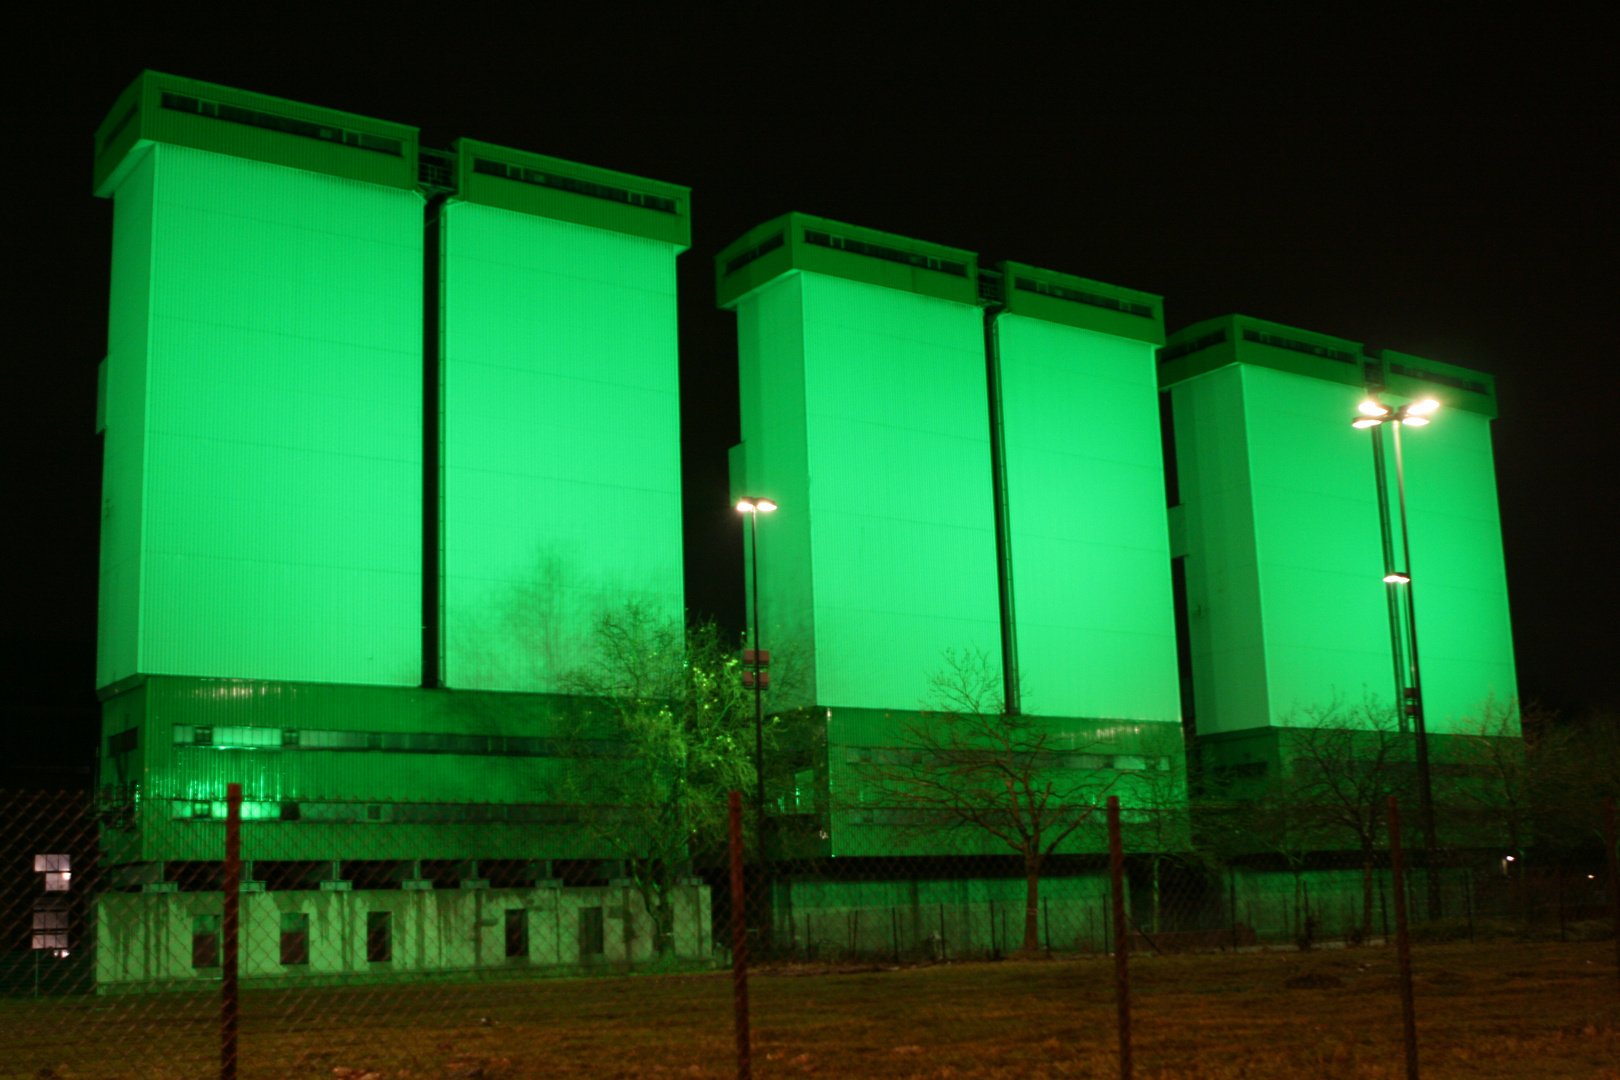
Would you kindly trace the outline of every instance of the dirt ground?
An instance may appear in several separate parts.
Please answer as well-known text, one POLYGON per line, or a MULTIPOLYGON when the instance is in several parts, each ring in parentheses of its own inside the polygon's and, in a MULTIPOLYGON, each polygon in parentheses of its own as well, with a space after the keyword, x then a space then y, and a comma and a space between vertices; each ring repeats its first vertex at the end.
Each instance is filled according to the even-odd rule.
MULTIPOLYGON (((726 1077, 735 1075, 731 979, 718 974, 248 992, 244 994, 239 1075, 245 1080, 300 1078, 343 1080, 518 1080, 531 1077, 726 1077)), ((755 1077, 943 1078, 1117 1077, 1112 961, 1102 956, 893 969, 792 968, 754 973, 752 1000, 755 1077)), ((1365 949, 1131 958, 1136 1076, 1156 1080, 1404 1077, 1394 951, 1365 949)), ((1613 942, 1428 946, 1414 953, 1420 1057, 1424 1078, 1620 1078, 1620 987, 1613 942)), ((0 1003, 0 1076, 50 1080, 189 1079, 218 1075, 217 999, 194 994, 0 1003)))

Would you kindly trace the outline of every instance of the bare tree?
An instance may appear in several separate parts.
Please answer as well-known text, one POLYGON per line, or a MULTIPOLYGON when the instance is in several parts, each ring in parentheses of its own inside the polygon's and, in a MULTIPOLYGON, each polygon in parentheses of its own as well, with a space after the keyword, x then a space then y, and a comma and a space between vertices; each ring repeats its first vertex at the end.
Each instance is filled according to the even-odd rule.
POLYGON ((1548 717, 1534 711, 1521 722, 1516 708, 1487 701, 1477 716, 1469 717, 1449 739, 1446 759, 1436 771, 1436 811, 1443 810, 1457 839, 1474 846, 1505 844, 1520 859, 1547 825, 1544 814, 1559 801, 1560 788, 1566 786, 1568 754, 1561 744, 1567 740, 1567 730, 1553 725, 1548 717))
POLYGON ((898 746, 877 754, 858 768, 869 789, 865 801, 894 813, 899 824, 917 834, 932 836, 957 830, 989 837, 1019 855, 1026 880, 1022 943, 1024 953, 1037 952, 1040 878, 1045 860, 1090 819, 1116 774, 1096 767, 1075 768, 1076 759, 1095 752, 1059 739, 1043 721, 1004 711, 1002 673, 983 651, 946 652, 946 668, 930 679, 936 706, 902 728, 898 746))
POLYGON ((1151 896, 1150 927, 1153 934, 1162 930, 1162 876, 1166 865, 1189 856, 1191 846, 1186 765, 1186 739, 1179 725, 1160 723, 1146 726, 1135 742, 1135 754, 1114 756, 1114 764, 1123 771, 1120 783, 1122 803, 1128 803, 1129 839, 1131 850, 1147 855, 1151 896))
MULTIPOLYGON (((1311 853, 1322 846, 1322 835, 1313 809, 1296 802, 1286 784, 1266 783, 1245 788, 1242 798, 1202 799, 1195 810, 1199 824, 1199 850, 1227 867, 1258 850, 1280 859, 1292 879, 1292 916, 1296 939, 1306 945, 1309 908, 1304 876, 1311 853)), ((1237 911, 1230 913, 1236 921, 1237 911)))
MULTIPOLYGON (((594 628, 591 660, 567 678, 568 689, 582 699, 569 730, 574 769, 568 782, 574 801, 593 807, 585 821, 598 843, 620 859, 654 922, 660 956, 673 946, 674 891, 689 861, 721 849, 726 841, 728 792, 754 790, 754 697, 742 685, 740 659, 711 622, 687 627, 633 604, 601 615, 594 628)), ((766 740, 774 741, 776 720, 766 719, 766 740)))
POLYGON ((1537 844, 1558 848, 1599 848, 1603 842, 1601 806, 1605 798, 1620 798, 1620 716, 1611 710, 1597 709, 1566 719, 1539 709, 1526 709, 1524 735, 1537 844))
POLYGON ((1269 837, 1273 850, 1294 852, 1301 866, 1306 852, 1349 840, 1359 850, 1362 867, 1362 912, 1360 933, 1370 935, 1375 893, 1375 853, 1387 838, 1387 799, 1392 795, 1405 800, 1415 790, 1413 736, 1400 732, 1394 714, 1370 701, 1354 707, 1340 704, 1307 713, 1287 729, 1282 774, 1265 786, 1255 813, 1260 835, 1269 837))

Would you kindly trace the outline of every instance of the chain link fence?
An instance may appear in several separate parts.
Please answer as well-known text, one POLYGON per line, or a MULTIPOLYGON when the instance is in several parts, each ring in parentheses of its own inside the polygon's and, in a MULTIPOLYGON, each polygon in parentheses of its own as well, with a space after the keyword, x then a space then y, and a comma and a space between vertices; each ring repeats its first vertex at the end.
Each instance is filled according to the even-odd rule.
MULTIPOLYGON (((244 804, 240 795, 144 804, 134 789, 95 793, 0 792, 6 829, 0 872, 0 1075, 47 1077, 343 1077, 621 1075, 664 1069, 696 1075, 973 1075, 976 1061, 1034 1076, 1068 1061, 1112 1075, 1138 1068, 1190 1068, 1210 1050, 1179 1042, 1211 984, 1236 1002, 1248 982, 1318 994, 1326 1032, 1337 1009, 1361 1009, 1351 1051, 1390 1070, 1424 1052, 1429 1000, 1456 1007, 1458 985, 1432 982, 1436 971, 1467 971, 1474 980, 1575 968, 1585 981, 1555 987, 1539 976, 1521 978, 1522 1013, 1535 1014, 1535 993, 1563 995, 1555 1033, 1584 1016, 1573 1045, 1600 1057, 1618 1046, 1614 808, 1592 807, 1590 842, 1513 851, 1498 845, 1424 851, 1411 809, 1399 859, 1387 810, 1370 814, 1380 832, 1362 847, 1236 828, 1244 807, 1152 812, 1125 807, 1111 830, 1109 802, 1072 810, 1073 826, 1050 851, 901 809, 863 819, 872 854, 820 855, 828 817, 760 814, 748 797, 733 797, 731 846, 712 844, 713 856, 685 861, 592 858, 593 837, 631 827, 621 807, 346 803, 244 804), (1420 1027, 1402 1029, 1401 997, 1413 1002, 1420 1027), (934 826, 951 839, 917 840, 934 826), (317 857, 339 849, 365 858, 317 857)), ((1258 995, 1244 1022, 1292 1039, 1305 999, 1258 995)), ((1256 1076, 1269 1053, 1250 1043, 1256 1076)))

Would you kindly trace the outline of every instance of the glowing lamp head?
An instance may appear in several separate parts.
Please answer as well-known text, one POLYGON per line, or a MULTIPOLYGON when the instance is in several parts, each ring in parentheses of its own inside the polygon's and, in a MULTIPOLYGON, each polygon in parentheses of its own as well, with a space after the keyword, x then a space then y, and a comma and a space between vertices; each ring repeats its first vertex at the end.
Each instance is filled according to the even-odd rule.
POLYGON ((1384 582, 1390 584, 1409 584, 1411 580, 1408 574, 1401 572, 1392 572, 1383 578, 1384 582))
POLYGON ((1427 398, 1407 406, 1406 412, 1407 416, 1421 416, 1432 412, 1440 407, 1440 403, 1432 398, 1427 398))
POLYGON ((777 508, 777 504, 768 499, 761 499, 756 501, 756 509, 760 512, 774 512, 777 508))
POLYGON ((743 513, 749 513, 756 511, 756 506, 754 500, 744 499, 736 503, 736 511, 743 513))
POLYGON ((1382 417, 1388 415, 1389 409, 1375 401, 1369 399, 1361 402, 1358 406, 1358 411, 1367 416, 1372 417, 1382 417))
POLYGON ((1401 422, 1406 425, 1411 426, 1423 426, 1431 423, 1428 418, 1421 416, 1414 416, 1408 415, 1403 418, 1401 422))
POLYGON ((745 498, 736 503, 736 511, 744 513, 774 512, 777 508, 777 504, 768 499, 758 498, 745 498))
POLYGON ((1376 427, 1382 424, 1383 420, 1369 417, 1355 419, 1352 423, 1352 428, 1363 429, 1376 427))

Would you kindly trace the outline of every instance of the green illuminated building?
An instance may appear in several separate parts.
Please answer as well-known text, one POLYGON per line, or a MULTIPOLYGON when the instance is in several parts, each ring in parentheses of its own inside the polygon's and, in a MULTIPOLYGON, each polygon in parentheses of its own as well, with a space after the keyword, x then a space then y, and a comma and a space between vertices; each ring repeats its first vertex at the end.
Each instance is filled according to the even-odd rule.
MULTIPOLYGON (((104 702, 105 856, 127 891, 101 908, 99 974, 105 984, 193 974, 165 951, 211 919, 217 892, 172 893, 174 865, 218 862, 226 784, 244 785, 244 859, 305 867, 249 903, 250 924, 307 936, 309 973, 370 971, 374 925, 399 923, 399 973, 505 963, 515 942, 545 963, 629 962, 649 954, 650 921, 621 882, 562 889, 552 864, 607 859, 577 814, 580 739, 568 735, 569 685, 599 614, 631 608, 676 620, 683 614, 675 260, 691 243, 688 189, 468 139, 425 150, 414 128, 148 72, 122 94, 96 135, 95 194, 115 200, 109 343, 99 406, 105 461, 97 683, 104 702), (488 906, 506 907, 503 950, 488 906)), ((1206 767, 1254 776, 1286 754, 1286 732, 1368 702, 1404 716, 1417 685, 1399 650, 1415 625, 1427 730, 1442 738, 1515 695, 1489 426, 1496 398, 1488 375, 1235 315, 1166 337, 1160 296, 802 214, 788 214, 753 229, 716 256, 717 300, 737 317, 743 441, 732 453, 733 492, 778 503, 758 524, 758 639, 776 655, 770 710, 793 715, 779 760, 765 762, 779 855, 925 857, 955 869, 902 885, 874 874, 777 883, 777 932, 879 906, 937 904, 942 938, 992 941, 1017 887, 941 857, 1007 854, 986 838, 921 837, 862 780, 936 704, 947 657, 984 656, 1000 673, 1005 706, 1048 740, 1050 764, 1123 798, 1137 853, 1185 843, 1185 732, 1206 767), (1349 422, 1370 392, 1392 406, 1433 395, 1442 408, 1402 441, 1411 585, 1386 585, 1392 461, 1349 422)), ((708 955, 708 891, 692 879, 674 901, 688 956, 708 955)), ((1101 895, 1082 874, 1050 900, 1089 912, 1101 895)), ((1059 854, 1096 853, 1101 831, 1086 829, 1059 854)))
POLYGON ((903 727, 936 702, 930 683, 951 653, 987 653, 1005 670, 1012 710, 1035 718, 1076 761, 1107 774, 1171 768, 1172 754, 1142 750, 1169 730, 1179 743, 1176 647, 1153 349, 1163 340, 1160 298, 1014 263, 982 270, 974 254, 795 213, 756 227, 716 257, 718 302, 738 314, 743 443, 733 451, 733 489, 779 504, 760 526, 759 607, 764 644, 807 673, 796 698, 774 698, 772 708, 808 707, 827 758, 814 769, 834 819, 827 846, 833 854, 892 854, 911 847, 859 805, 852 767, 894 747, 903 727))
MULTIPOLYGON (((1171 398, 1179 505, 1170 512, 1176 559, 1183 567, 1194 721, 1205 765, 1251 774, 1278 760, 1280 734, 1366 702, 1393 714, 1401 697, 1393 654, 1390 605, 1381 537, 1377 478, 1370 433, 1350 428, 1359 403, 1375 393, 1389 406, 1432 396, 1442 404, 1427 427, 1404 429, 1405 476, 1424 710, 1429 733, 1440 737, 1478 721, 1489 702, 1505 708, 1516 694, 1489 425, 1496 412, 1494 383, 1481 373, 1241 316, 1231 316, 1186 327, 1159 352, 1160 381, 1171 398)), ((1396 498, 1393 465, 1386 453, 1387 488, 1396 498)))
POLYGON ((675 618, 683 611, 674 261, 690 239, 687 189, 469 140, 429 152, 410 127, 149 72, 124 91, 96 135, 95 194, 115 200, 109 343, 99 419, 106 436, 98 671, 106 718, 102 782, 121 791, 122 821, 106 854, 130 884, 162 887, 166 863, 217 858, 225 784, 244 784, 245 859, 325 861, 335 888, 345 860, 395 860, 417 881, 422 860, 456 860, 477 884, 480 860, 519 861, 541 880, 548 861, 600 855, 560 809, 559 695, 598 612, 632 603, 675 618))

